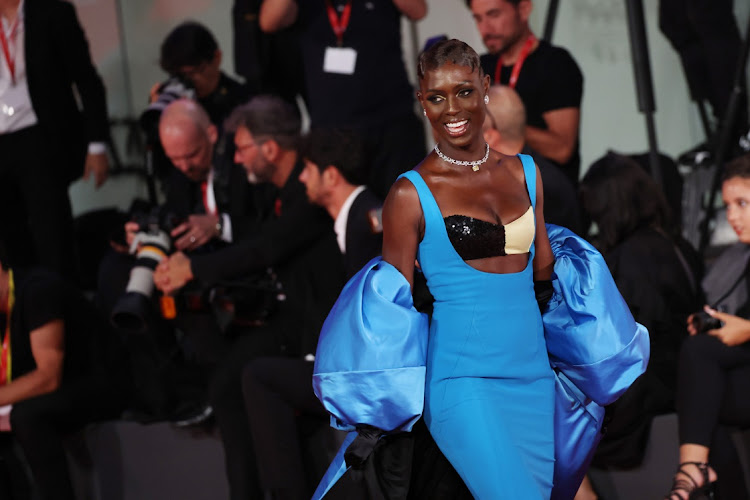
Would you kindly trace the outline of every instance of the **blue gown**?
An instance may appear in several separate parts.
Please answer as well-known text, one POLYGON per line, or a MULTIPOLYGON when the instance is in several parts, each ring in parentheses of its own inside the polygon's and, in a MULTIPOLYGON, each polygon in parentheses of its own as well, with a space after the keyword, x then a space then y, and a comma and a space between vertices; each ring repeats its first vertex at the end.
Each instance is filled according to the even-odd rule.
MULTIPOLYGON (((554 375, 549 362, 541 318, 533 288, 533 244, 525 269, 517 273, 497 274, 480 271, 467 264, 454 249, 449 239, 440 209, 422 177, 415 170, 403 174, 417 189, 425 220, 425 233, 418 250, 418 260, 435 300, 428 344, 424 419, 435 441, 477 499, 549 499, 552 486, 554 459, 554 375)), ((534 163, 529 157, 522 157, 531 204, 535 207, 536 175, 534 163)))

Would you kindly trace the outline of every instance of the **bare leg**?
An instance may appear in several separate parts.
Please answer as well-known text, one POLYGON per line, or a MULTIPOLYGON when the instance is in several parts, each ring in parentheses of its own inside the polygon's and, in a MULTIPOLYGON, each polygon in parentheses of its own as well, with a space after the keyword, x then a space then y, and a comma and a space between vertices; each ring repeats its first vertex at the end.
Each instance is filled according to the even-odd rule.
POLYGON ((573 500, 598 500, 598 497, 594 490, 588 475, 586 475, 583 480, 573 500))

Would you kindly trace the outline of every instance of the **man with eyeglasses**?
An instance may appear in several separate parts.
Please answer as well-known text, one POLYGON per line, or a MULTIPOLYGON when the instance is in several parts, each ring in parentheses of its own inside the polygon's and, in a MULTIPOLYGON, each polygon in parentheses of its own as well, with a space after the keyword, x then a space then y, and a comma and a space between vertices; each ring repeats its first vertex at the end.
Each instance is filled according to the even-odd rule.
POLYGON ((301 123, 295 109, 280 97, 261 95, 235 110, 228 121, 230 129, 235 130, 236 161, 244 166, 250 182, 269 183, 279 188, 272 212, 255 236, 213 252, 188 255, 179 251, 161 262, 154 273, 154 282, 164 293, 172 294, 194 281, 207 286, 240 276, 262 272, 272 268, 282 286, 275 308, 263 324, 252 325, 232 324, 228 333, 231 344, 226 354, 216 365, 209 382, 209 398, 223 441, 231 499, 262 498, 256 463, 265 457, 255 456, 241 384, 241 372, 246 363, 260 356, 279 356, 309 360, 315 351, 319 330, 344 283, 343 263, 330 216, 324 209, 309 203, 304 184, 298 179, 305 165, 298 148, 301 123))

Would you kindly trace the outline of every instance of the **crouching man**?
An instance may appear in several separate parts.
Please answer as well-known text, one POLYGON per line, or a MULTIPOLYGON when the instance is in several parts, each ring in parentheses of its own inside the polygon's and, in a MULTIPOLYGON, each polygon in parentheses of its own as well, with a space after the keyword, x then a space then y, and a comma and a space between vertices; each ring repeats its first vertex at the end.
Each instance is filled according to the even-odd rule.
MULTIPOLYGON (((0 466, 6 466, 5 480, 10 479, 18 495, 19 473, 7 471, 15 464, 12 442, 17 442, 29 466, 40 499, 74 499, 63 442, 65 436, 92 421, 116 417, 120 413, 124 397, 121 386, 110 373, 118 373, 117 350, 106 323, 92 304, 77 290, 66 283, 56 273, 40 268, 25 270, 8 268, 2 241, 0 242, 0 335, 2 342, 0 353, 0 430, 0 466)), ((0 475, 0 497, 7 497, 9 488, 0 475)))

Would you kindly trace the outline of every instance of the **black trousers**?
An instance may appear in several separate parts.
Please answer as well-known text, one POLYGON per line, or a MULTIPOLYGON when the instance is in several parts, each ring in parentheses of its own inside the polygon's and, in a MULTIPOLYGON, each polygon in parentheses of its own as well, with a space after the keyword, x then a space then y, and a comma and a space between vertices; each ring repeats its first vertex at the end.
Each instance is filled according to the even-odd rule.
POLYGON ((275 500, 302 500, 311 496, 313 484, 309 484, 303 461, 303 456, 298 433, 298 415, 312 416, 325 420, 328 414, 313 392, 312 383, 313 363, 299 359, 268 357, 254 360, 245 367, 242 374, 242 387, 256 455, 260 458, 258 465, 261 484, 264 490, 273 492, 275 500))
MULTIPOLYGON (((18 443, 28 464, 41 499, 46 500, 75 500, 74 493, 68 471, 68 466, 63 441, 66 435, 81 429, 88 423, 117 417, 121 411, 122 404, 119 390, 102 379, 92 377, 63 383, 59 389, 51 393, 25 400, 14 405, 11 414, 11 434, 0 437, 0 444, 3 448, 3 455, 8 457, 11 437, 18 443)), ((0 485, 0 493, 4 487, 0 485)))
POLYGON ((5 243, 11 266, 21 267, 38 264, 55 270, 68 278, 75 279, 76 262, 74 256, 74 244, 71 208, 68 193, 68 185, 61 170, 64 166, 51 147, 53 143, 37 125, 19 131, 0 135, 0 239, 5 243))
POLYGON ((730 437, 730 432, 733 428, 750 426, 750 400, 747 396, 750 386, 750 343, 729 347, 716 338, 708 335, 695 335, 685 340, 681 349, 678 376, 677 408, 679 420, 679 436, 681 444, 691 443, 710 447, 710 461, 718 473, 721 498, 739 499, 748 498, 737 454, 730 437))
POLYGON ((385 199, 391 186, 400 174, 411 169, 425 158, 425 136, 423 123, 411 112, 379 126, 371 126, 359 131, 365 144, 365 157, 369 162, 369 171, 367 184, 380 199, 385 199))
POLYGON ((230 344, 226 354, 217 364, 210 380, 208 394, 222 439, 231 500, 248 500, 261 498, 261 490, 257 470, 260 457, 256 456, 246 408, 243 396, 241 378, 243 367, 253 359, 263 356, 280 356, 282 352, 279 332, 268 326, 248 329, 238 334, 230 344))
MULTIPOLYGON (((716 118, 721 119, 725 113, 730 95, 741 46, 740 34, 733 13, 733 0, 661 0, 659 6, 659 25, 662 32, 669 40, 680 56, 692 98, 696 100, 708 100, 716 118)), ((741 106, 740 120, 742 127, 747 125, 746 101, 741 106)))

